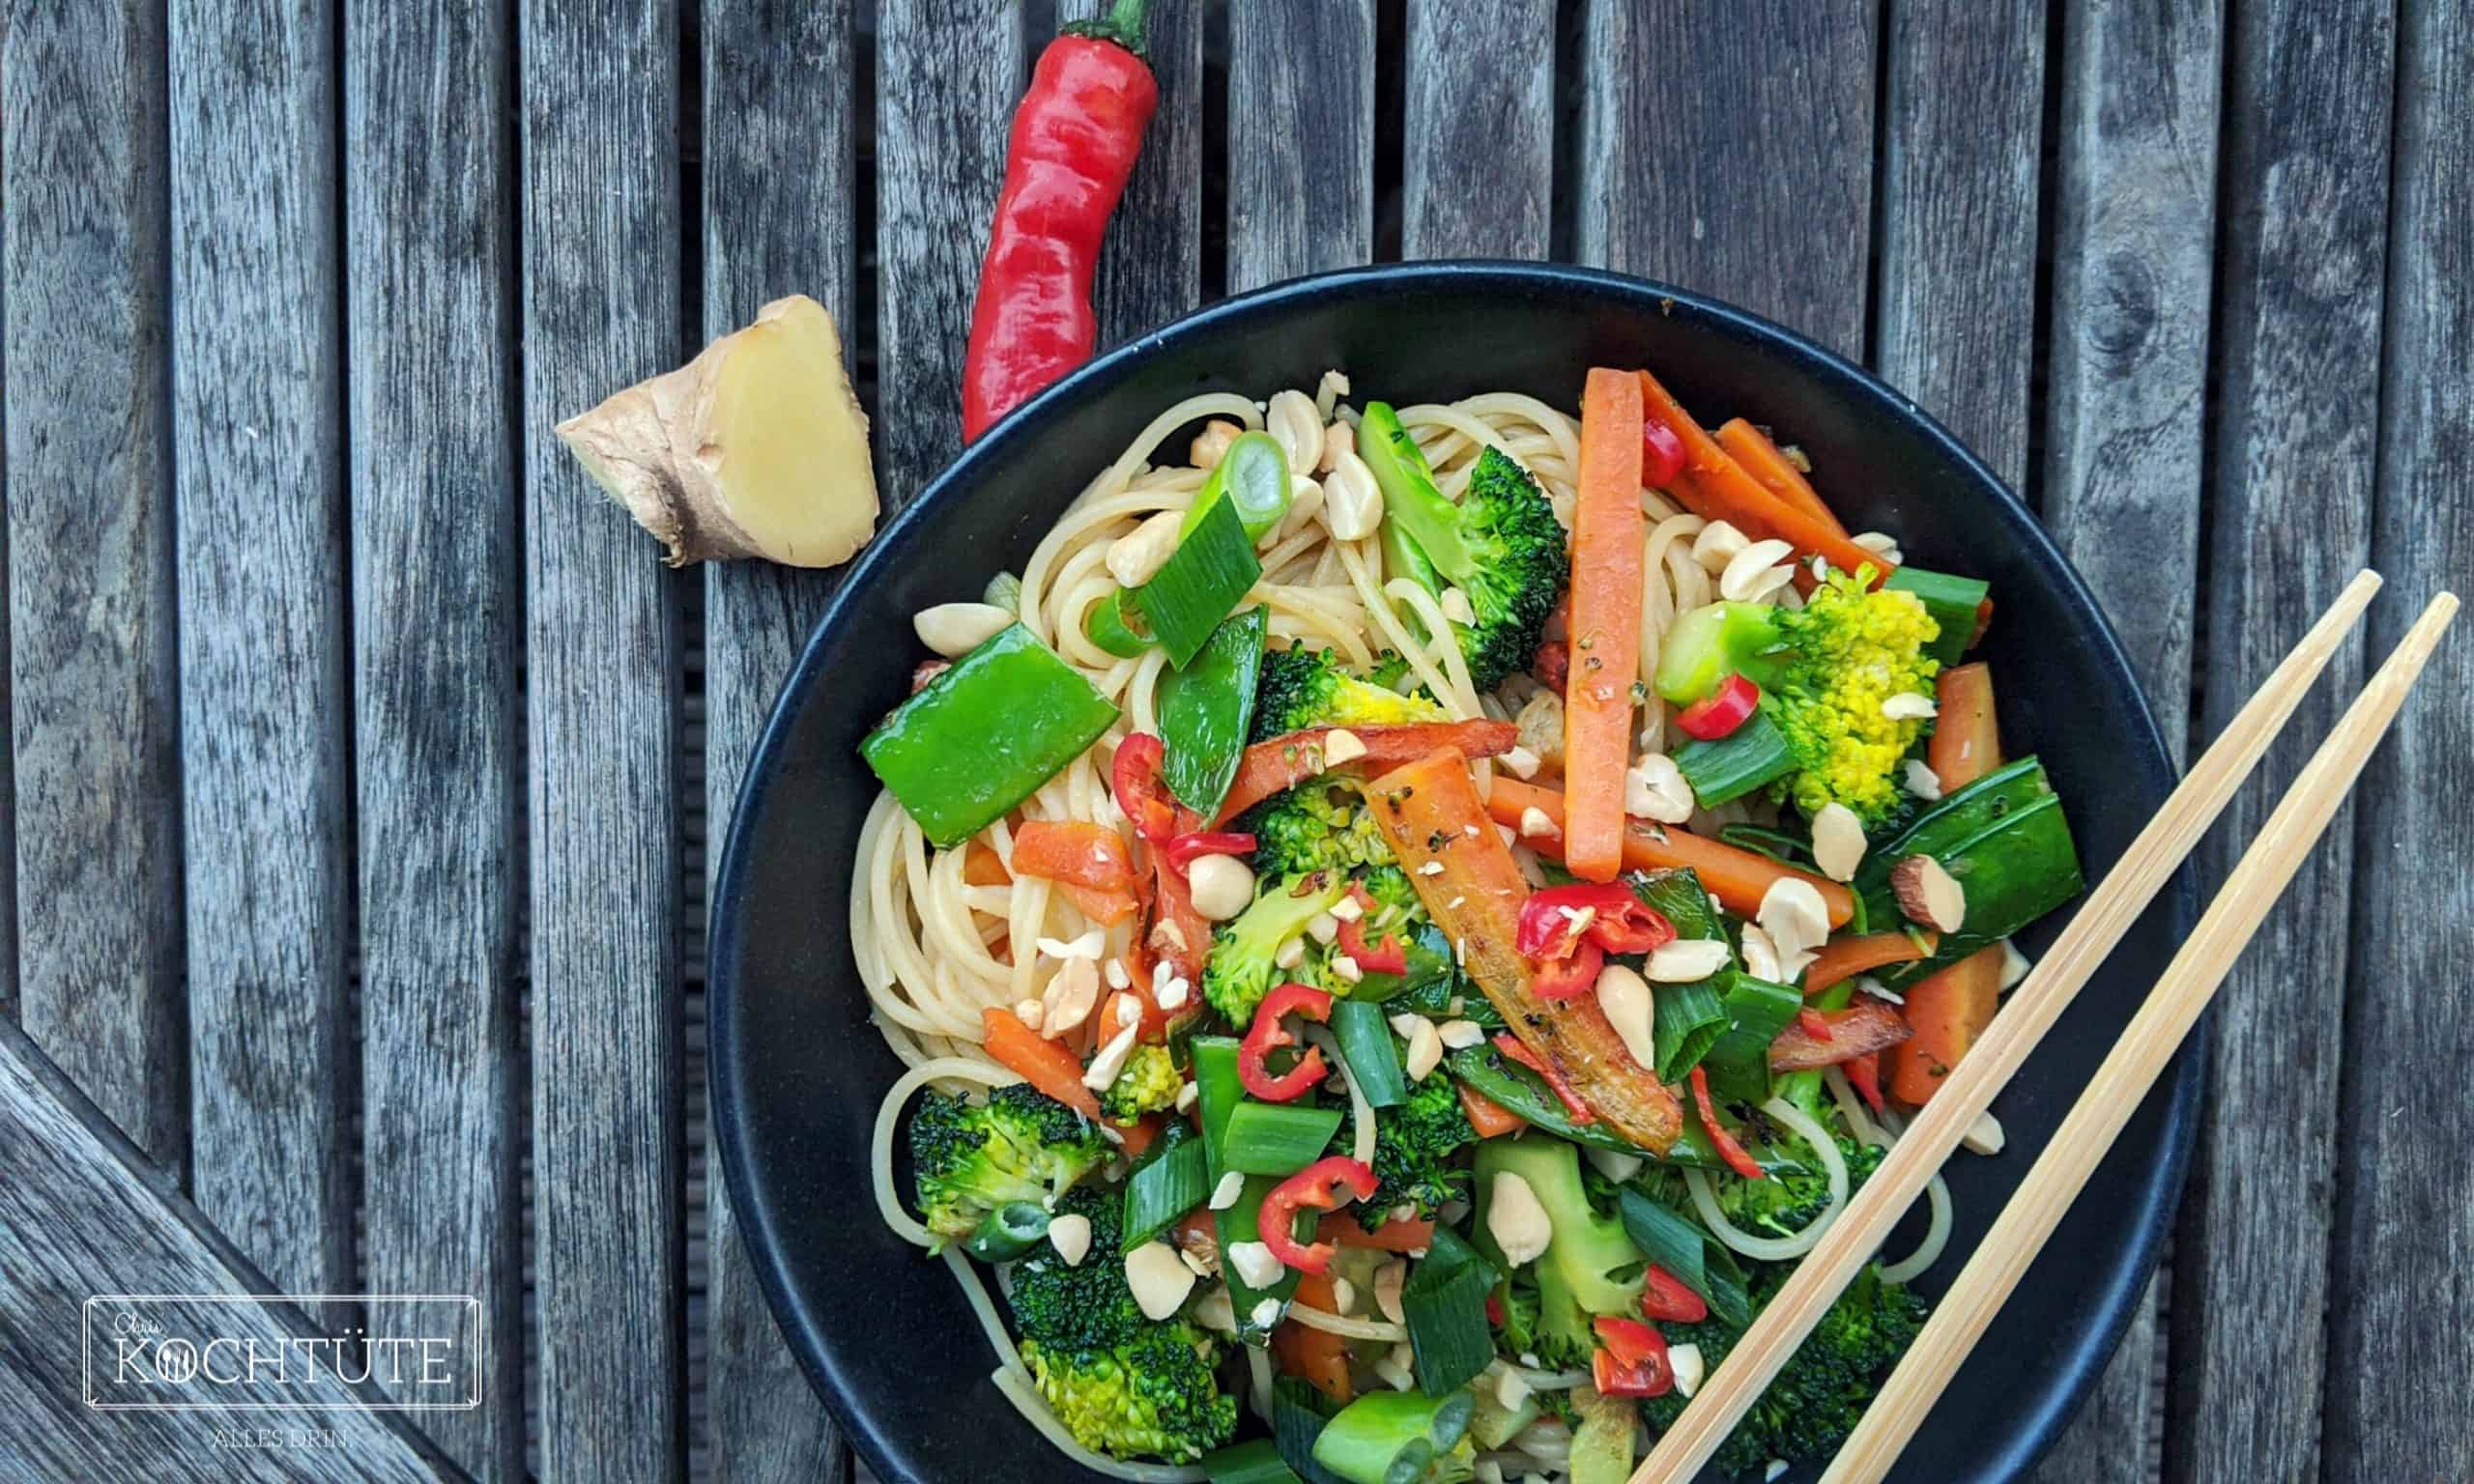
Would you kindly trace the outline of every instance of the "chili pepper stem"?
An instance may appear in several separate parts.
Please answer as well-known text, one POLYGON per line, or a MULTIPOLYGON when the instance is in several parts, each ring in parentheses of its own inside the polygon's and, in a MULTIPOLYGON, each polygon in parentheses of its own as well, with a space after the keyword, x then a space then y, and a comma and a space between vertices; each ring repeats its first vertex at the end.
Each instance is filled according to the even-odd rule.
POLYGON ((1110 42, 1122 47, 1138 58, 1145 57, 1144 31, 1150 0, 1117 0, 1106 16, 1069 23, 1060 29, 1060 34, 1110 42))

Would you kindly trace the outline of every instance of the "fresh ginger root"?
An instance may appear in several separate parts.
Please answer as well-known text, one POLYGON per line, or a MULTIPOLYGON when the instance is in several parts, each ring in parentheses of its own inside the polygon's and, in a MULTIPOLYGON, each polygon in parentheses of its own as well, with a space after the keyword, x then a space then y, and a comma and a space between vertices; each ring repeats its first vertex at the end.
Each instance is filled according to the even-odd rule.
POLYGON ((814 299, 793 295, 765 304, 751 325, 713 341, 688 364, 618 392, 598 406, 559 425, 557 431, 597 482, 666 546, 671 566, 707 559, 758 556, 791 566, 824 567, 844 562, 873 536, 878 508, 866 419, 845 369, 839 336, 829 314, 814 299))

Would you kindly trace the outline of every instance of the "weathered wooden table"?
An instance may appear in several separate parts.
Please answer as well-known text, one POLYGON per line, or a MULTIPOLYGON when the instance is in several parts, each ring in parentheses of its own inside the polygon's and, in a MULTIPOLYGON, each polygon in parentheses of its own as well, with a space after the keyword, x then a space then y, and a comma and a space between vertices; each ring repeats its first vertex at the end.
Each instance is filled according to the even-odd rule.
MULTIPOLYGON (((707 866, 759 725, 832 580, 750 565, 674 574, 555 443, 550 425, 796 289, 826 300, 858 349, 886 494, 905 499, 957 449, 956 371, 1013 98, 1055 14, 1031 0, 17 0, 0 7, 10 731, 0 1021, 0 1478, 842 1479, 848 1456, 756 1295, 704 1136, 700 950, 707 866), (90 1293, 187 1291, 476 1295, 490 1347, 483 1404, 468 1413, 328 1414, 329 1446, 235 1448, 211 1414, 94 1413, 79 1404, 76 1311, 90 1293)), ((1224 293, 1366 259, 1496 254, 1596 262, 1734 299, 1867 360, 1970 441, 2037 506, 2111 608, 2173 738, 2206 738, 2347 574, 2372 561, 2407 596, 2474 573, 2474 5, 2455 0, 1161 0, 1155 51, 1165 100, 1102 274, 1103 322, 1120 339, 1224 293)), ((2458 642, 2232 984, 2215 1025, 2210 1110, 2170 1275, 2042 1480, 2456 1480, 2474 1470, 2474 1322, 2468 824, 2474 822, 2474 649, 2458 642)), ((342 1303, 259 1313, 270 1333, 384 1321, 342 1303)), ((2363 661, 2353 648, 2303 716, 2324 720, 2363 661)), ((2413 605, 2398 597, 2370 625, 2383 647, 2413 605)))

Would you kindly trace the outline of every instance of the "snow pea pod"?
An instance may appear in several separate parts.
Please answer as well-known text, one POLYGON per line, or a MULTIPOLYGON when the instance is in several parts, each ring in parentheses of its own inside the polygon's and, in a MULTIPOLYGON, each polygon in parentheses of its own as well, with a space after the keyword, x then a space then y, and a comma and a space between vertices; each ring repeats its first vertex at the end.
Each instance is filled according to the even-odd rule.
POLYGON ((1164 774, 1171 793, 1204 818, 1213 818, 1233 781, 1244 748, 1254 704, 1267 622, 1265 611, 1257 606, 1224 619, 1187 668, 1162 675, 1158 688, 1159 724, 1165 748, 1164 774))

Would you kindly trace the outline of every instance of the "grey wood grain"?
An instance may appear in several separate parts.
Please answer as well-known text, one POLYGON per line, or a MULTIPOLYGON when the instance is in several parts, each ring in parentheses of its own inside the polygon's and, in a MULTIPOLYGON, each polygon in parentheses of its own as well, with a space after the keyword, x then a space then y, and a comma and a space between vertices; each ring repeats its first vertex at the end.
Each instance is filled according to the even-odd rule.
POLYGON ((530 0, 520 12, 524 445, 531 881, 532 1097, 540 1466, 545 1480, 674 1479, 682 1475, 685 1436, 679 980, 678 638, 672 588, 655 545, 596 489, 553 436, 554 422, 683 358, 678 164, 678 14, 670 0, 590 8, 530 0))
POLYGON ((1862 355, 1871 208, 1877 7, 1873 0, 1769 0, 1642 5, 1632 0, 1585 0, 1577 251, 1582 261, 1712 294, 1784 323, 1851 357, 1862 355))
MULTIPOLYGON (((463 1477, 396 1413, 368 1412, 91 1411, 87 1405, 84 1306, 93 1296, 123 1294, 247 1296, 276 1287, 179 1194, 176 1184, 14 1025, 0 1024, 0 1409, 10 1419, 0 1469, 10 1479, 220 1481, 233 1479, 413 1481, 463 1477), (269 1425, 331 1433, 330 1445, 232 1448, 228 1435, 269 1425)), ((217 1333, 273 1344, 321 1332, 288 1302, 216 1306, 217 1333)), ((253 1375, 240 1384, 214 1388, 219 1400, 267 1402, 285 1398, 346 1401, 355 1394, 337 1385, 278 1389, 253 1375)), ((110 1358, 108 1331, 95 1358, 110 1358)))
MULTIPOLYGON (((1130 339, 1194 308, 1200 298, 1203 100, 1203 6, 1174 4, 1154 6, 1146 22, 1146 58, 1159 86, 1159 106, 1145 133, 1141 154, 1110 225, 1099 265, 1095 300, 1103 349, 1130 339)), ((1108 0, 1062 0, 1057 9, 1060 21, 1094 18, 1108 13, 1108 0)))
POLYGON ((173 379, 178 519, 181 723, 195 1199, 288 1292, 348 1293, 351 1204, 343 1078, 351 1057, 345 1015, 352 878, 349 823, 337 204, 332 14, 321 0, 174 0, 169 12, 173 379))
MULTIPOLYGON (((750 321, 762 303, 789 293, 807 293, 824 303, 844 331, 846 355, 855 355, 852 99, 853 17, 850 0, 705 0, 704 11, 703 321, 708 337, 750 321)), ((708 1143, 705 1164, 708 1219, 706 1295, 708 1477, 728 1481, 841 1481, 848 1478, 849 1452, 827 1413, 800 1372, 760 1291, 732 1213, 718 1153, 708 1143)), ((717 868, 742 778, 775 697, 832 590, 834 575, 742 561, 710 564, 705 572, 705 772, 708 872, 717 868)))
MULTIPOLYGON (((2176 0, 2168 6, 2095 0, 2067 8, 2052 82, 2060 96, 2053 274, 2054 297, 2041 506, 2046 523, 2115 624, 2177 762, 2188 739, 2212 277, 2221 29, 2213 0, 2176 0)), ((2146 1484, 2156 1473, 2154 1363, 2163 1341, 2153 1286, 2091 1396, 2037 1472, 2049 1484, 2146 1484)))
POLYGON ((2046 19, 2044 0, 1924 0, 1890 8, 1882 158, 1877 162, 1880 218, 1874 367, 1884 379, 1933 414, 2016 487, 2026 472, 2036 276, 2038 188, 2046 19))
MULTIPOLYGON (((2224 124, 2221 401, 2214 441, 2204 704, 2208 731, 2219 729, 2283 652, 2366 559, 2378 406, 2394 32, 2385 3, 2292 3, 2272 11, 2233 8, 2224 124)), ((2297 1096, 2322 1106, 2341 1074, 2352 823, 2342 815, 2235 968, 2218 1002, 2211 1089, 2174 1274, 2173 1378, 2166 1457, 2177 1479, 2299 1478, 2320 1471, 2321 1373, 2295 1358, 2322 1354, 2334 1170, 2352 1143, 2330 1118, 2296 1116, 2297 1096)), ((2202 879, 2218 879, 2360 679, 2360 645, 2341 652, 2200 857, 2202 879)))
POLYGON ((900 507, 960 451, 960 379, 980 267, 1002 177, 1011 105, 1021 90, 1026 67, 1016 8, 1002 0, 878 0, 877 186, 878 263, 879 416, 875 433, 878 488, 889 509, 900 507))
POLYGON ((1476 256, 1543 259, 1549 248, 1554 177, 1554 81, 1557 17, 1554 0, 1410 0, 1406 10, 1403 152, 1403 256, 1412 259, 1476 256))
MULTIPOLYGON (((516 444, 510 419, 514 334, 507 222, 516 204, 505 123, 514 86, 500 18, 452 0, 412 0, 384 9, 346 8, 343 66, 353 579, 366 1286, 374 1293, 458 1293, 481 1300, 496 1339, 484 1407, 429 1417, 429 1435, 472 1472, 508 1477, 522 1469, 523 1440, 516 956, 522 758, 516 642, 521 607, 516 444)), ((374 1334, 411 1316, 381 1304, 367 1318, 374 1334)))
POLYGON ((1231 294, 1315 271, 1364 264, 1372 252, 1375 50, 1374 0, 1321 0, 1305 7, 1275 0, 1228 0, 1230 120, 1227 170, 1227 286, 1231 294))
MULTIPOLYGON (((2474 920, 2469 823, 2474 821, 2474 643, 2460 631, 2443 647, 2361 786, 2343 1101, 2339 1115, 2343 1148, 2327 1357, 2324 1476, 2337 1484, 2461 1475, 2474 1454, 2474 1418, 2460 1382, 2474 1367, 2474 1293, 2463 1265, 2474 1244, 2474 1203, 2462 1175, 2474 1139, 2474 1103, 2461 1091, 2422 1097, 2423 1088, 2446 1088, 2474 1054, 2474 1023, 2462 1013, 2463 986, 2474 980, 2474 955, 2461 925, 2474 920)), ((2385 653, 2430 593, 2474 578, 2474 303, 2464 290, 2474 274, 2474 15, 2462 0, 2443 0, 2402 12, 2376 517, 2372 551, 2392 587, 2371 618, 2374 653, 2385 653)))
POLYGON ((178 1165, 187 1155, 183 1058, 170 426, 167 403, 165 142, 158 106, 165 83, 161 5, 14 6, 0 30, 0 286, 8 539, 12 756, 16 844, 0 868, 16 875, 6 901, 16 932, 0 979, 14 985, 25 1029, 152 1157, 178 1165))

